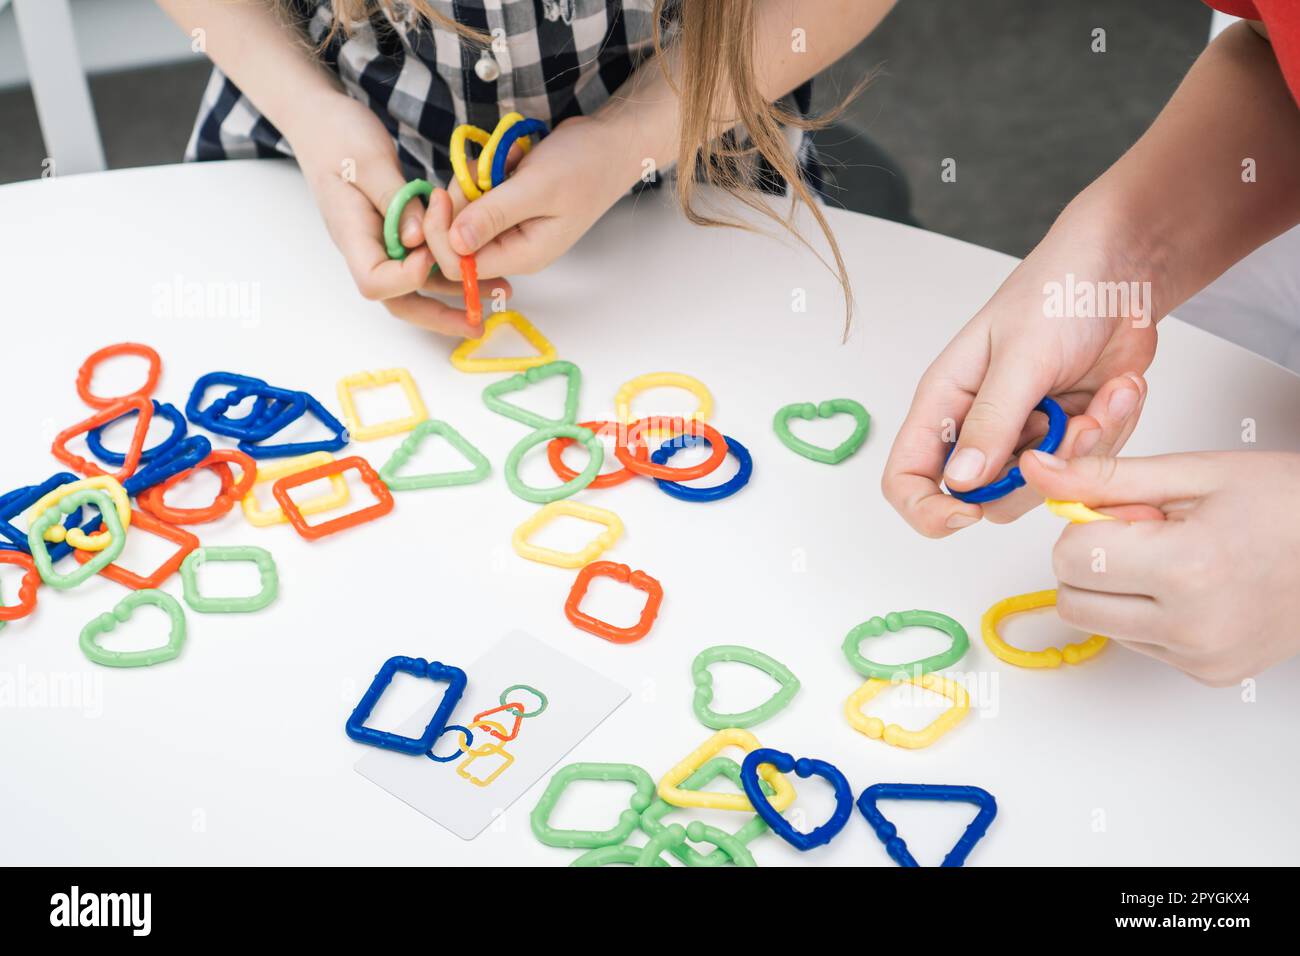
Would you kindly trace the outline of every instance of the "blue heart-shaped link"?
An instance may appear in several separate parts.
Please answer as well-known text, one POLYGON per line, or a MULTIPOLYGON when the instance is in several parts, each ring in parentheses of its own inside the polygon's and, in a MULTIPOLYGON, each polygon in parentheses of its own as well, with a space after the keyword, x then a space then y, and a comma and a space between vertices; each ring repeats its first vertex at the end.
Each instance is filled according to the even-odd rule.
POLYGON ((767 823, 771 830, 797 849, 807 851, 830 842, 844 827, 851 815, 853 807, 853 794, 847 779, 833 764, 814 758, 795 758, 791 754, 770 748, 758 748, 747 754, 741 769, 741 784, 755 811, 767 823), (835 792, 836 808, 827 822, 806 833, 799 831, 771 806, 763 790, 758 771, 762 764, 770 764, 782 773, 794 772, 801 778, 820 776, 831 784, 835 792))

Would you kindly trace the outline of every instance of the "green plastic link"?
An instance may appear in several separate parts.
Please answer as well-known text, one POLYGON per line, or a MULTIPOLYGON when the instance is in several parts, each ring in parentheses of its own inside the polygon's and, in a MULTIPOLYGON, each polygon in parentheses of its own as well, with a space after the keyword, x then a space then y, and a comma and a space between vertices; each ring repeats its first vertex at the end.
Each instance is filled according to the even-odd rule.
POLYGON ((768 655, 753 649, 736 645, 720 645, 705 649, 692 662, 692 675, 694 683, 693 710, 699 722, 712 729, 747 728, 769 719, 787 706, 800 689, 800 681, 788 668, 768 655), (720 715, 711 708, 714 692, 710 665, 722 661, 744 663, 769 675, 782 686, 764 703, 741 713, 720 715))
POLYGON ((401 241, 399 231, 401 213, 410 200, 417 196, 427 199, 433 191, 433 186, 425 179, 414 179, 404 185, 393 197, 386 211, 383 228, 383 233, 386 250, 390 259, 403 260, 407 257, 408 251, 401 241))
POLYGON ((851 399, 830 399, 818 405, 810 402, 790 404, 778 410, 773 421, 773 428, 778 439, 791 450, 811 460, 827 464, 838 464, 857 452, 867 438, 870 422, 870 415, 860 403, 851 399), (828 449, 802 440, 791 434, 788 421, 793 417, 809 420, 832 417, 837 414, 848 414, 854 418, 856 424, 852 433, 834 449, 828 449))
POLYGON ((97 664, 114 667, 136 667, 149 666, 174 659, 179 655, 186 638, 187 630, 185 615, 180 603, 169 594, 155 589, 145 589, 131 592, 110 612, 104 613, 90 621, 82 630, 79 639, 81 650, 88 659, 97 664), (132 651, 113 651, 105 649, 98 643, 97 638, 129 620, 136 609, 143 605, 150 605, 162 609, 170 620, 171 626, 168 642, 158 647, 132 651))
POLYGON ((77 587, 112 563, 121 555, 126 543, 126 535, 115 504, 109 495, 101 490, 88 488, 71 493, 36 518, 31 525, 28 536, 29 549, 43 581, 47 586, 60 590, 67 590, 77 587), (44 536, 47 531, 77 509, 84 506, 92 506, 100 511, 104 526, 111 535, 111 542, 104 550, 97 552, 91 560, 65 575, 56 571, 50 558, 44 536))
POLYGON ((571 362, 560 360, 531 368, 486 387, 482 394, 483 401, 489 410, 536 429, 576 422, 582 376, 578 367, 571 362), (558 375, 566 375, 567 385, 563 416, 558 419, 551 419, 503 400, 501 396, 538 383, 558 375))
MULTIPOLYGON (((601 847, 590 850, 570 863, 570 867, 593 867, 615 865, 636 865, 641 852, 640 847, 622 845, 601 847)), ((657 858, 653 865, 660 867, 669 867, 668 863, 661 858, 657 858)))
MULTIPOLYGON (((730 758, 719 756, 709 760, 682 782, 680 788, 700 791, 719 776, 726 776, 741 790, 741 765, 730 758)), ((725 864, 730 857, 725 850, 718 848, 704 855, 686 842, 668 847, 670 852, 688 866, 711 867, 725 864)), ((667 828, 662 819, 672 812, 680 812, 682 808, 674 807, 659 797, 640 816, 640 829, 651 839, 667 828)), ((730 836, 743 846, 769 830, 768 824, 754 813, 747 822, 730 836)), ((775 790, 764 780, 760 779, 761 788, 770 797, 775 790)))
POLYGON ((279 586, 277 569, 271 553, 259 547, 247 546, 200 547, 186 557, 181 567, 184 598, 192 610, 202 613, 246 613, 264 609, 277 598, 279 586), (197 577, 199 568, 206 562, 242 562, 254 562, 259 572, 262 590, 252 596, 206 597, 200 593, 197 577))
POLYGON ((859 673, 872 678, 891 680, 899 674, 916 675, 937 671, 952 665, 962 658, 969 648, 969 637, 963 626, 951 617, 938 612, 921 610, 888 613, 884 618, 875 617, 854 627, 845 637, 841 648, 849 662, 859 673), (885 631, 896 632, 907 627, 927 627, 947 633, 953 642, 946 651, 929 657, 899 664, 883 664, 870 660, 861 654, 860 645, 865 639, 881 636, 885 631))
POLYGON ((604 444, 591 430, 570 424, 543 428, 528 435, 512 448, 505 462, 504 471, 507 485, 514 494, 527 501, 543 504, 571 496, 589 485, 599 473, 604 461, 604 444), (590 455, 586 469, 571 480, 554 488, 538 489, 527 485, 518 477, 518 469, 525 454, 534 446, 562 437, 582 442, 590 455))
POLYGON ((566 766, 554 775, 530 817, 531 828, 537 839, 548 846, 571 848, 592 848, 617 845, 624 842, 638 827, 641 812, 649 806, 655 795, 655 783, 646 771, 639 767, 628 764, 577 763, 566 766), (567 786, 575 780, 594 780, 604 782, 619 780, 632 783, 636 789, 630 800, 630 808, 621 812, 618 823, 610 829, 601 831, 557 829, 549 825, 549 818, 567 786))
POLYGON ((650 839, 640 851, 634 866, 641 867, 654 866, 664 850, 672 851, 674 847, 681 846, 687 841, 712 843, 738 867, 757 867, 756 861, 746 847, 733 837, 718 829, 698 821, 694 821, 684 828, 678 824, 671 825, 650 839))
POLYGON ((445 421, 428 419, 418 424, 408 435, 378 472, 382 480, 392 491, 406 491, 471 484, 481 481, 491 472, 488 458, 445 421), (432 435, 440 435, 472 465, 468 470, 401 477, 397 474, 417 452, 426 439, 432 435))
POLYGON ((522 690, 532 694, 539 700, 539 706, 532 711, 519 711, 519 716, 524 719, 538 716, 547 709, 549 702, 547 696, 539 690, 527 684, 515 684, 503 690, 499 697, 499 703, 503 706, 509 703, 516 703, 508 699, 511 691, 522 690))

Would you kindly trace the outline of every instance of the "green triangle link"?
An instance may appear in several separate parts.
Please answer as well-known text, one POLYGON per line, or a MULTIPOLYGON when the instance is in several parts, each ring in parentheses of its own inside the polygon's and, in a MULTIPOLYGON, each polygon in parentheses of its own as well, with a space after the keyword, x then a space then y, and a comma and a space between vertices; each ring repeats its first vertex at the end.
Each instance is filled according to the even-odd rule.
POLYGON ((483 392, 484 404, 492 411, 536 429, 559 425, 571 425, 576 423, 579 393, 581 384, 581 371, 571 362, 560 360, 535 367, 488 386, 483 392), (556 419, 550 419, 503 400, 502 395, 521 390, 557 375, 564 375, 567 379, 567 387, 563 417, 556 419))
POLYGON ((379 471, 380 477, 393 492, 472 484, 485 479, 491 470, 488 458, 445 421, 428 419, 416 426, 379 471), (440 435, 454 448, 463 455, 472 467, 466 470, 399 477, 397 473, 406 465, 430 435, 440 435))
POLYGON ((793 451, 811 460, 827 464, 838 464, 854 454, 864 443, 870 424, 870 415, 860 403, 851 399, 831 399, 816 405, 810 402, 792 404, 779 409, 774 417, 773 428, 779 440, 793 451), (830 449, 807 442, 794 436, 789 429, 789 420, 794 417, 810 420, 819 417, 825 419, 837 414, 847 414, 853 417, 856 424, 852 433, 835 448, 830 449))
POLYGON ((692 662, 692 675, 695 686, 693 709, 700 722, 711 729, 748 728, 768 719, 787 706, 800 689, 800 682, 787 667, 769 656, 753 649, 736 645, 720 645, 704 649, 692 662), (711 708, 714 695, 712 677, 708 666, 721 661, 743 663, 762 671, 782 685, 766 702, 749 710, 734 714, 719 714, 711 708))

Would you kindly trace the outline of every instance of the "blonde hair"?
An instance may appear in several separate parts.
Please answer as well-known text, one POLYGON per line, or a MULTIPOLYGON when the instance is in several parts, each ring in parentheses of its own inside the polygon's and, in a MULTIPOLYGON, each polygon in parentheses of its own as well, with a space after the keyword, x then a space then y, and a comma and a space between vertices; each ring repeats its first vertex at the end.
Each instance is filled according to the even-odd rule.
MULTIPOLYGON (((754 0, 675 0, 679 14, 671 41, 681 60, 680 77, 670 76, 664 55, 667 4, 673 0, 654 0, 655 50, 663 73, 680 99, 677 199, 689 222, 703 226, 754 229, 748 222, 703 214, 694 206, 695 192, 700 181, 718 188, 786 228, 837 276, 844 295, 846 335, 853 312, 853 293, 843 255, 824 212, 804 180, 797 159, 782 133, 785 126, 807 132, 829 126, 872 79, 866 75, 835 108, 816 117, 806 117, 770 100, 760 91, 754 61, 756 40, 754 0), (789 185, 791 204, 784 216, 770 205, 765 196, 754 191, 759 164, 764 161, 789 185), (809 209, 832 254, 833 268, 799 231, 794 220, 801 205, 809 209), (722 115, 729 99, 731 115, 722 115)), ((486 46, 490 38, 436 11, 429 0, 333 0, 334 21, 322 47, 380 8, 392 19, 400 19, 402 11, 456 32, 470 44, 486 46)))

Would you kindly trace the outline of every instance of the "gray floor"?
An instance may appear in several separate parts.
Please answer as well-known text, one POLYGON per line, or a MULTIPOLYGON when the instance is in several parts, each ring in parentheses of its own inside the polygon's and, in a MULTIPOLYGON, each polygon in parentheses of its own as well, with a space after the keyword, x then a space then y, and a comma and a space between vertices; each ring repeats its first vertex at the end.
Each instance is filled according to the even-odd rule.
MULTIPOLYGON (((879 78, 849 110, 849 121, 895 159, 911 192, 913 216, 927 228, 1020 256, 1031 248, 1066 202, 1126 149, 1148 125, 1205 43, 1210 11, 1194 0, 903 0, 878 31, 823 78, 818 95, 823 105, 834 102, 866 69, 883 68, 879 78), (1105 29, 1108 53, 1091 53, 1092 30, 1105 29), (957 182, 940 181, 943 159, 956 159, 957 182)), ((208 71, 200 63, 94 77, 92 90, 110 165, 116 168, 179 161, 208 71)), ((39 176, 44 152, 29 91, 0 91, 0 184, 39 176)), ((828 151, 848 166, 835 173, 846 205, 857 207, 889 174, 862 168, 852 136, 837 131, 828 151)))

